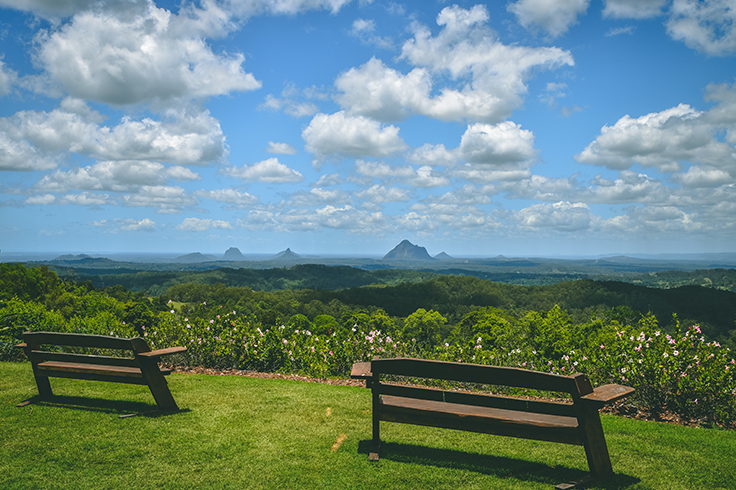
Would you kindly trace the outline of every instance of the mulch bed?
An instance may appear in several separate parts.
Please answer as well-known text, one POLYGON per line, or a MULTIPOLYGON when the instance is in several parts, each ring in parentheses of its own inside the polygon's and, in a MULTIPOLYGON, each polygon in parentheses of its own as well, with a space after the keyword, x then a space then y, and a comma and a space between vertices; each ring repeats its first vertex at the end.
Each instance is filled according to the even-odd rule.
MULTIPOLYGON (((360 380, 333 378, 316 378, 293 374, 269 373, 232 369, 216 369, 197 366, 167 366, 177 373, 188 374, 203 374, 223 376, 240 376, 270 379, 277 379, 345 386, 353 386, 364 387, 364 381, 360 380)), ((713 426, 704 420, 689 419, 672 412, 665 412, 654 414, 641 407, 621 401, 606 406, 601 409, 601 413, 606 413, 639 420, 662 422, 682 426, 712 428, 713 426)), ((736 430, 736 422, 727 426, 721 426, 720 428, 736 430)), ((533 397, 525 397, 530 399, 533 397)))

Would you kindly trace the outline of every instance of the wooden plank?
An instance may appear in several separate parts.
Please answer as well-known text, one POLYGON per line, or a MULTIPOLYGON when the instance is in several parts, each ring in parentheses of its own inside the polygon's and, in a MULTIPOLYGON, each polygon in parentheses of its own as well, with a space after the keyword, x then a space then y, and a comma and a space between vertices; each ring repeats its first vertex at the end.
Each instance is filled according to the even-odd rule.
POLYGON ((176 354, 185 352, 187 350, 186 347, 177 346, 148 352, 139 352, 137 355, 147 357, 160 357, 168 355, 176 354))
POLYGON ((111 376, 130 377, 135 377, 142 378, 141 368, 122 366, 113 366, 97 364, 73 363, 69 362, 49 361, 38 363, 37 368, 45 372, 89 373, 92 374, 102 374, 111 376))
POLYGON ((596 402, 601 406, 608 403, 622 399, 634 393, 635 389, 627 386, 615 384, 608 384, 597 387, 593 392, 582 397, 582 399, 587 401, 596 402))
POLYGON ((115 366, 121 366, 139 368, 139 364, 137 360, 133 358, 116 357, 66 353, 33 350, 31 353, 33 361, 38 362, 51 361, 55 361, 78 364, 91 364, 115 366))
POLYGON ((118 383, 138 385, 147 385, 147 381, 142 377, 128 377, 95 372, 76 372, 53 370, 45 370, 41 370, 44 376, 42 379, 47 379, 50 377, 85 380, 111 382, 118 383))
POLYGON ((577 393, 578 384, 573 377, 516 368, 449 362, 402 358, 372 360, 371 368, 374 375, 383 374, 389 374, 413 377, 438 379, 492 385, 500 385, 556 392, 577 393))
POLYGON ((422 401, 404 398, 384 396, 380 411, 380 419, 384 421, 451 429, 515 437, 578 445, 582 444, 576 418, 544 415, 506 410, 429 401, 422 401))
POLYGON ((106 349, 132 350, 131 339, 113 337, 98 335, 51 332, 25 332, 22 337, 26 343, 47 344, 66 346, 90 347, 106 349))
POLYGON ((371 368, 371 362, 359 362, 361 363, 356 363, 352 365, 351 372, 351 378, 360 378, 360 379, 368 377, 372 377, 371 368))
POLYGON ((381 394, 425 400, 429 400, 490 408, 496 408, 570 417, 575 417, 575 411, 572 404, 547 401, 530 400, 519 398, 440 390, 439 389, 399 385, 388 383, 381 383, 377 389, 381 394))

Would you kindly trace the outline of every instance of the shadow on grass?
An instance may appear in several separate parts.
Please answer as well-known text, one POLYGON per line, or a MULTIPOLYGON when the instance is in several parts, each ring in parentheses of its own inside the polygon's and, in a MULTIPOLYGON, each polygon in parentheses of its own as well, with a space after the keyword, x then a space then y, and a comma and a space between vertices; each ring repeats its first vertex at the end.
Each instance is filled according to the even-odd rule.
MULTIPOLYGON (((493 456, 448 449, 441 449, 409 444, 393 443, 382 441, 380 451, 382 460, 433 466, 443 468, 471 471, 494 476, 498 478, 512 478, 517 480, 544 483, 548 483, 553 486, 562 483, 581 480, 590 474, 586 471, 558 466, 552 466, 513 458, 493 456)), ((615 474, 607 478, 595 481, 594 486, 608 490, 623 489, 640 482, 638 478, 623 474, 615 474)), ((367 456, 371 450, 372 440, 361 440, 359 444, 358 452, 367 456)))
POLYGON ((35 405, 40 406, 63 408, 86 411, 107 413, 117 415, 121 418, 136 416, 157 417, 191 411, 188 409, 182 409, 174 411, 165 411, 161 410, 155 405, 139 402, 126 401, 84 397, 74 396, 54 395, 50 397, 45 397, 35 396, 18 405, 18 407, 35 405))

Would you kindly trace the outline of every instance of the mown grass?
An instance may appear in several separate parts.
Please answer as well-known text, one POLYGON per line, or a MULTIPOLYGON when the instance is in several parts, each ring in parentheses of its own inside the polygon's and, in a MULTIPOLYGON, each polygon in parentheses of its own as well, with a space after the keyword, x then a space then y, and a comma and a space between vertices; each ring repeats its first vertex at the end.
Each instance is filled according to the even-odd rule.
MULTIPOLYGON (((153 399, 145 387, 73 380, 51 379, 57 398, 16 409, 16 404, 37 394, 29 363, 0 363, 0 489, 115 489, 119 488, 208 489, 472 489, 476 488, 543 489, 584 476, 588 467, 581 447, 387 423, 382 424, 382 457, 378 463, 368 463, 367 454, 371 435, 370 392, 363 388, 256 378, 173 374, 168 383, 182 411, 163 415, 155 413, 122 419, 117 415, 155 410, 153 399), (332 447, 344 433, 344 440, 334 452, 332 447)), ((682 427, 603 415, 603 422, 616 476, 589 488, 622 489, 736 489, 736 432, 682 427)))

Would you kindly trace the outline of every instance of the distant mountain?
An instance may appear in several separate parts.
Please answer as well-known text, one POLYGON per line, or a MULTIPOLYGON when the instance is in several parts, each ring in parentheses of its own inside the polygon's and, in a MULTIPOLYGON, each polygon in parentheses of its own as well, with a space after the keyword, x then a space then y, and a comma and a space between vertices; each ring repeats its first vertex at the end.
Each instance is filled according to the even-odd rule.
POLYGON ((235 247, 231 247, 224 253, 223 260, 232 260, 234 261, 245 260, 245 258, 239 249, 235 247))
POLYGON ((449 260, 454 258, 444 252, 441 252, 441 253, 435 256, 434 255, 434 259, 441 260, 449 260))
POLYGON ((173 260, 176 262, 187 263, 206 262, 218 260, 217 256, 211 255, 207 255, 196 252, 177 257, 173 260))
POLYGON ((59 261, 72 261, 88 259, 92 258, 91 256, 84 254, 75 255, 71 254, 65 254, 67 255, 62 255, 52 260, 59 261))
POLYGON ((415 245, 407 240, 404 240, 382 258, 385 260, 434 260, 428 253, 426 248, 415 245))
POLYGON ((289 247, 286 250, 279 253, 271 260, 297 260, 301 258, 299 255, 291 251, 289 247))

